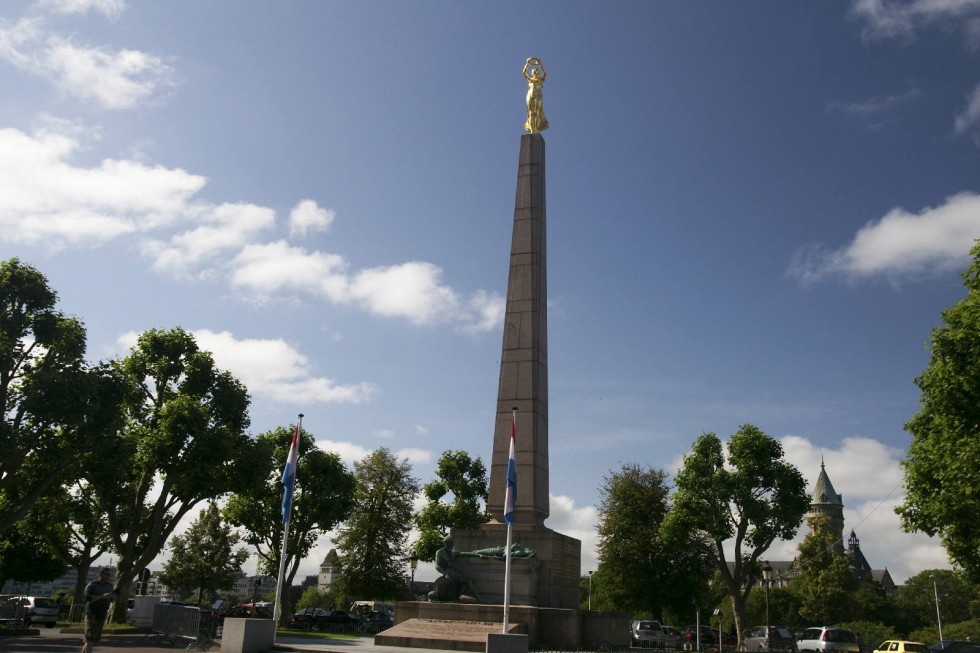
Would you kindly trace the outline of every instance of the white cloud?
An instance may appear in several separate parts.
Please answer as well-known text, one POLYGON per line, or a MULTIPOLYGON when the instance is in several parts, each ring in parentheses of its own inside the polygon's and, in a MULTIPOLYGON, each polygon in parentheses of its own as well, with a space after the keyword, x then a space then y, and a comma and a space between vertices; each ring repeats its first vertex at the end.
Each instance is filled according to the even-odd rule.
POLYGON ((0 239, 21 244, 40 244, 56 249, 69 245, 98 245, 123 235, 152 229, 176 220, 187 212, 190 199, 207 183, 204 178, 181 170, 147 165, 130 161, 106 159, 97 166, 89 168, 73 166, 67 160, 80 146, 75 138, 49 131, 38 131, 32 136, 15 129, 0 129, 0 239))
POLYGON ((913 38, 916 30, 930 24, 949 22, 964 23, 968 17, 980 11, 980 0, 883 0, 856 0, 852 6, 852 14, 865 21, 864 38, 913 38))
POLYGON ((980 235, 980 195, 964 192, 948 198, 941 206, 925 209, 916 215, 899 208, 893 209, 878 221, 869 223, 857 232, 851 244, 834 251, 828 251, 818 246, 805 247, 796 252, 787 273, 805 282, 817 281, 829 275, 840 274, 853 277, 868 277, 880 275, 892 278, 959 269, 963 267, 973 243, 980 235))
POLYGON ((965 133, 975 126, 980 120, 980 84, 978 84, 967 101, 967 106, 955 117, 955 128, 956 132, 961 134, 965 133))
POLYGON ((0 57, 23 71, 52 82, 59 90, 68 95, 95 102, 104 108, 113 110, 128 109, 157 97, 173 88, 176 83, 173 69, 159 57, 138 50, 126 49, 113 51, 107 48, 82 46, 60 36, 43 32, 41 18, 24 18, 13 24, 0 23, 0 57))
POLYGON ((469 302, 461 301, 456 291, 441 283, 442 269, 432 263, 416 261, 396 265, 370 268, 349 274, 347 262, 338 255, 307 251, 280 241, 274 243, 246 246, 232 262, 231 285, 259 302, 295 293, 314 295, 342 305, 355 305, 376 316, 404 318, 416 325, 455 323, 463 330, 484 331, 499 326, 503 313, 503 299, 495 294, 478 291, 469 302))
POLYGON ((125 9, 125 0, 38 0, 35 5, 40 9, 62 14, 84 14, 91 9, 101 13, 110 19, 117 19, 125 9))
POLYGON ((581 573, 586 573, 597 568, 597 530, 598 518, 597 509, 593 506, 576 506, 574 497, 550 494, 550 515, 547 521, 548 528, 581 541, 581 573))
POLYGON ((142 252, 154 259, 152 266, 158 272, 181 276, 188 274, 202 263, 223 252, 240 249, 262 231, 272 228, 275 223, 275 212, 268 208, 249 204, 238 203, 209 207, 198 212, 199 227, 174 235, 167 243, 156 240, 145 242, 142 252))
POLYGON ((327 230, 335 218, 335 213, 331 210, 321 208, 312 200, 307 199, 299 202, 290 213, 289 220, 290 236, 305 236, 308 231, 323 231, 327 230))
MULTIPOLYGON (((362 403, 370 400, 380 391, 376 385, 368 382, 340 384, 329 378, 313 376, 308 358, 281 339, 237 339, 228 331, 216 332, 204 329, 192 332, 199 346, 203 349, 211 352, 218 367, 230 372, 244 384, 252 395, 261 396, 283 403, 306 405, 316 403, 362 403)), ((136 343, 139 333, 127 332, 117 339, 118 346, 125 351, 136 343)))

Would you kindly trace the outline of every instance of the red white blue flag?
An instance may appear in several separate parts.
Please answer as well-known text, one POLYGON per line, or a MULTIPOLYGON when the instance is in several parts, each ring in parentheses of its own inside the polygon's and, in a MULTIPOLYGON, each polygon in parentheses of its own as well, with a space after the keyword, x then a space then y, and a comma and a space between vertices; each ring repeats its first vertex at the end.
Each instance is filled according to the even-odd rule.
POLYGON ((515 452, 516 430, 516 411, 513 412, 512 419, 512 425, 509 448, 509 453, 505 497, 504 516, 506 524, 512 524, 513 520, 514 507, 517 490, 517 478, 515 452))
POLYGON ((283 523, 288 523, 291 515, 291 507, 294 490, 298 458, 298 445, 300 429, 300 425, 298 422, 293 435, 291 444, 282 476, 282 483, 284 487, 284 491, 282 503, 282 517, 283 523))

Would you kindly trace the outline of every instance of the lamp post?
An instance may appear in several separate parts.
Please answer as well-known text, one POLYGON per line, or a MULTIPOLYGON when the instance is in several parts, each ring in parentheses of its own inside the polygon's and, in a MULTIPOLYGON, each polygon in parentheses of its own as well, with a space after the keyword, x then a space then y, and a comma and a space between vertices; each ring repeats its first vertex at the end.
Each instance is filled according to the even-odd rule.
POLYGON ((418 556, 413 552, 409 559, 410 566, 411 572, 411 576, 409 586, 410 597, 414 599, 414 578, 415 574, 418 564, 418 556))
POLYGON ((588 602, 588 610, 592 611, 591 610, 591 605, 592 583, 592 579, 594 571, 590 570, 588 573, 589 575, 589 579, 588 602))
POLYGON ((940 611, 940 607, 939 603, 937 586, 935 576, 930 574, 929 578, 932 579, 934 587, 934 595, 936 607, 938 628, 939 632, 939 637, 941 643, 943 641, 942 626, 940 611))
POLYGON ((770 619, 769 596, 769 587, 771 582, 773 569, 772 568, 768 561, 763 561, 762 569, 763 581, 765 586, 766 608, 766 651, 770 650, 770 619))

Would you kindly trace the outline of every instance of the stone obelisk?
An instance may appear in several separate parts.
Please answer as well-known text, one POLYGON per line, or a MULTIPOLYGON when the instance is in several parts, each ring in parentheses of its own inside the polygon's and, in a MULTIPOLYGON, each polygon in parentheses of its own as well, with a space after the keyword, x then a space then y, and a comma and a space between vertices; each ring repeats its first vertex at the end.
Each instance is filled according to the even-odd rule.
POLYGON ((516 437, 517 489, 513 523, 542 525, 549 514, 547 324, 545 141, 540 133, 531 133, 521 137, 507 296, 499 379, 496 420, 491 464, 488 509, 495 520, 502 523, 513 407, 517 409, 516 437))

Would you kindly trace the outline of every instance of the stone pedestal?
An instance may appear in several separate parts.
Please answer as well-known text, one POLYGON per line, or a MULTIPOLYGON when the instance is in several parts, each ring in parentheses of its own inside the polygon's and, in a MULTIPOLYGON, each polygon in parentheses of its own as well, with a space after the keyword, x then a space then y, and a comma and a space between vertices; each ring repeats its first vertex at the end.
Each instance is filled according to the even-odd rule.
MULTIPOLYGON (((579 590, 581 563, 581 541, 541 526, 515 523, 512 527, 512 542, 536 551, 534 558, 512 558, 511 589, 511 605, 520 605, 559 608, 577 608, 579 604, 579 590)), ((455 556, 454 564, 461 573, 472 580, 482 603, 503 604, 505 565, 504 559, 486 559, 455 556)), ((454 529, 452 533, 456 552, 463 552, 506 545, 506 524, 489 523, 472 530, 454 529)))
POLYGON ((275 642, 275 622, 271 619, 237 618, 225 619, 221 640, 221 653, 260 653, 272 649, 275 642))
POLYGON ((513 634, 491 633, 487 635, 486 653, 528 653, 528 637, 524 634, 513 634))

